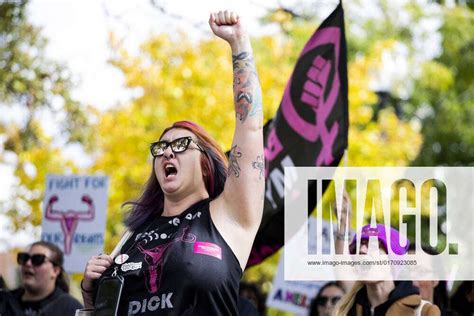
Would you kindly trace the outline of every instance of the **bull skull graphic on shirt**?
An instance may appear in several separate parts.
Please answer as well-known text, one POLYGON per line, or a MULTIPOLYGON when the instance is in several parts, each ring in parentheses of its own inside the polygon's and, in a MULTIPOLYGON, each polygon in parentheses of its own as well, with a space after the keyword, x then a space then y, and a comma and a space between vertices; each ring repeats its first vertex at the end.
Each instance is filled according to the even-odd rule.
POLYGON ((148 268, 145 273, 146 277, 146 286, 149 293, 156 293, 160 287, 161 281, 162 272, 164 263, 164 257, 169 247, 175 243, 180 242, 194 243, 196 240, 196 235, 186 232, 189 230, 189 226, 183 229, 182 235, 165 244, 159 245, 153 248, 148 249, 144 249, 145 244, 142 240, 137 246, 140 252, 144 254, 144 261, 148 264, 148 268))

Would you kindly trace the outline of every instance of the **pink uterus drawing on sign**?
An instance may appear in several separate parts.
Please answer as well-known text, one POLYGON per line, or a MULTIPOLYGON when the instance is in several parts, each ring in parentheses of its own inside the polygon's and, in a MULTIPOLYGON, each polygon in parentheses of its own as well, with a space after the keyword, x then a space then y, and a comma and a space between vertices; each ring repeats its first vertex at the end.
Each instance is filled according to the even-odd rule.
POLYGON ((49 200, 46 207, 45 218, 49 220, 56 221, 60 221, 61 227, 64 234, 64 254, 71 254, 72 242, 72 238, 76 230, 79 220, 84 220, 89 221, 94 219, 95 213, 95 209, 93 201, 89 195, 82 195, 81 201, 87 205, 87 210, 83 211, 71 210, 65 212, 53 208, 53 204, 55 204, 59 199, 57 195, 52 195, 49 200))

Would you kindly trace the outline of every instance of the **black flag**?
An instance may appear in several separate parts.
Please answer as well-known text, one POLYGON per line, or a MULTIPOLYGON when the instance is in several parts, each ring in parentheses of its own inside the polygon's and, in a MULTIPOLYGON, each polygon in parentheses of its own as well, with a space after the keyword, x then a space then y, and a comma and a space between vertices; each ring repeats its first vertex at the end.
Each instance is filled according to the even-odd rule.
MULTIPOLYGON (((280 106, 274 119, 266 124, 264 130, 265 144, 266 186, 263 219, 255 240, 249 260, 248 267, 257 264, 280 249, 284 243, 284 166, 337 166, 348 144, 348 90, 346 45, 342 4, 340 2, 337 7, 315 32, 305 46, 296 64, 292 75, 286 86, 280 106)), ((316 202, 313 198, 309 204, 310 211, 315 207, 316 202)))

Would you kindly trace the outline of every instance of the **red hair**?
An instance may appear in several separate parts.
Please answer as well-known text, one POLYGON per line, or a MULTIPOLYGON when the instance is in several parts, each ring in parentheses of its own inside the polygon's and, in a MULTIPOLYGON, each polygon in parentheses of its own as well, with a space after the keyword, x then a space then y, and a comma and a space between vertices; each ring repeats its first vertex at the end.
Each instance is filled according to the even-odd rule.
POLYGON ((227 171, 227 158, 216 141, 200 126, 193 122, 189 121, 179 121, 174 123, 163 131, 160 137, 160 140, 164 134, 173 129, 178 128, 185 129, 196 135, 199 144, 204 150, 204 155, 201 156, 201 166, 203 174, 203 177, 207 191, 212 199, 215 195, 215 191, 222 192, 223 187, 218 186, 216 187, 216 168, 216 161, 220 162, 222 165, 217 167, 225 168, 225 175, 227 171))
MULTIPOLYGON (((178 128, 187 130, 196 135, 197 141, 204 151, 201 157, 201 165, 205 186, 210 198, 213 199, 220 195, 223 191, 227 175, 227 158, 216 141, 200 126, 190 121, 179 121, 174 123, 163 131, 160 138, 170 130, 178 128)), ((125 221, 126 226, 130 229, 135 230, 152 216, 161 215, 163 211, 164 201, 164 194, 159 185, 153 166, 152 171, 141 195, 136 201, 130 201, 123 204, 125 205, 132 205, 132 209, 125 221)))

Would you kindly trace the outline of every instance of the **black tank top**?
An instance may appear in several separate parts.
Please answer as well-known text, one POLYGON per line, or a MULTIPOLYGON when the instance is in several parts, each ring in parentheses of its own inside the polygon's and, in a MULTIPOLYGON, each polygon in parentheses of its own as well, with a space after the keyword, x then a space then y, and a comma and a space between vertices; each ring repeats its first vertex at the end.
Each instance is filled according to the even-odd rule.
POLYGON ((119 307, 119 315, 237 315, 238 289, 242 271, 238 260, 211 220, 209 209, 209 198, 195 204, 176 217, 158 217, 145 224, 132 235, 122 248, 122 255, 117 257, 114 263, 102 276, 109 276, 115 271, 124 277, 124 286, 119 307))

